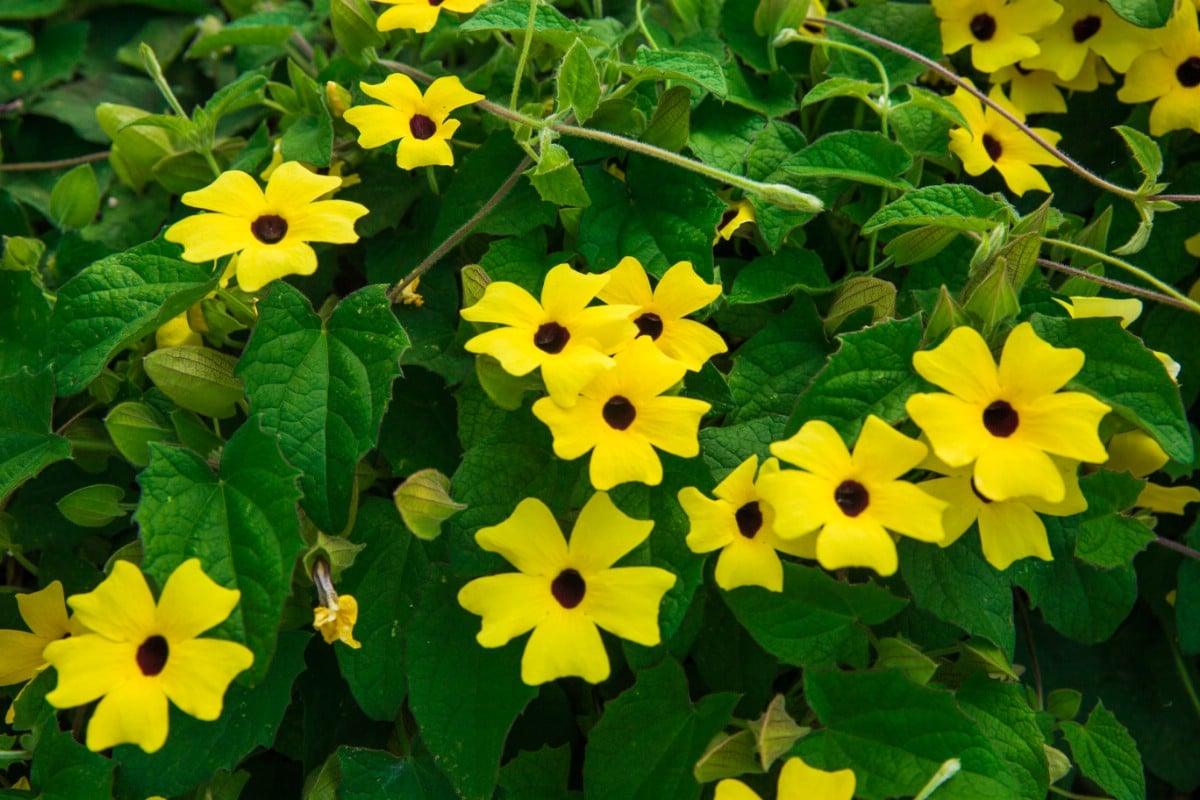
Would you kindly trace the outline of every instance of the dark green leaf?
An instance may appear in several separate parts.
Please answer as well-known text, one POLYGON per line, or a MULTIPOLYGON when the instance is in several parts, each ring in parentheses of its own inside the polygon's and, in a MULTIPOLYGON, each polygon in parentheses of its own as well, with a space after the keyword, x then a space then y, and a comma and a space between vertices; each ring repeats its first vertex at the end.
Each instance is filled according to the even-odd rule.
POLYGON ((938 184, 908 192, 902 197, 886 206, 866 221, 863 226, 863 232, 868 233, 898 225, 910 226, 935 224, 955 229, 985 231, 995 226, 997 220, 1008 206, 1003 202, 984 195, 971 186, 955 184, 938 184))
POLYGON ((570 779, 571 757, 570 747, 565 745, 558 747, 545 747, 539 750, 521 752, 501 769, 500 785, 507 800, 568 800, 572 796, 568 789, 570 779))
POLYGON ((0 312, 0 377, 5 377, 18 373, 22 368, 37 369, 44 365, 43 351, 45 340, 48 334, 51 308, 42 291, 34 281, 31 271, 0 269, 0 297, 7 298, 5 306, 0 312))
POLYGON ((1019 797, 1029 800, 1043 800, 1047 796, 1049 771, 1044 739, 1037 722, 1035 712, 1030 707, 1023 687, 1018 684, 998 681, 977 672, 959 688, 956 697, 960 707, 968 717, 973 719, 990 741, 997 753, 1006 763, 1008 772, 1017 782, 1020 788, 1019 797))
POLYGON ((6 500, 12 492, 47 466, 70 456, 71 448, 67 440, 51 432, 52 409, 54 401, 54 380, 50 372, 45 370, 38 373, 18 373, 0 380, 0 501, 6 500))
POLYGON ((708 91, 718 98, 725 98, 727 91, 726 81, 720 65, 712 56, 701 52, 687 51, 655 50, 644 48, 637 50, 633 66, 633 74, 640 78, 649 78, 655 80, 681 80, 691 82, 708 91))
POLYGON ((1128 474, 1101 470, 1083 478, 1080 483, 1089 507, 1083 516, 1074 554, 1081 560, 1103 567, 1117 567, 1126 565, 1155 538, 1155 534, 1144 522, 1121 513, 1135 504, 1144 483, 1128 474))
POLYGON ((1116 800, 1144 800, 1146 793, 1145 777, 1137 746, 1127 729, 1099 702, 1089 715, 1085 725, 1070 721, 1062 723, 1063 733, 1070 744, 1072 753, 1083 775, 1093 781, 1116 800))
POLYGON ((585 123, 595 112, 599 104, 601 93, 599 74, 591 57, 582 41, 577 41, 567 52, 559 69, 557 80, 557 103, 560 111, 573 110, 579 124, 585 123))
POLYGON ((811 294, 827 290, 829 283, 823 263, 815 252, 804 249, 790 249, 758 258, 745 265, 737 274, 728 299, 731 304, 756 303, 787 296, 799 290, 811 294))
MULTIPOLYGON (((496 31, 523 34, 527 27, 530 9, 530 0, 504 0, 479 11, 459 26, 461 32, 496 31)), ((538 2, 533 29, 535 40, 545 41, 565 51, 580 40, 589 45, 601 43, 595 37, 585 34, 578 25, 552 6, 538 2)))
POLYGON ((744 421, 768 414, 789 414, 795 409, 797 399, 827 361, 828 351, 820 321, 810 300, 799 297, 787 313, 772 318, 764 327, 737 350, 729 377, 729 385, 738 409, 732 421, 744 421))
POLYGON ((64 0, 6 0, 5 4, 0 7, 0 19, 10 20, 19 19, 35 19, 50 16, 62 8, 64 0))
POLYGON ((280 149, 283 159, 301 161, 320 167, 326 167, 330 165, 333 141, 333 130, 332 121, 327 111, 323 109, 314 116, 306 116, 298 119, 287 129, 281 140, 280 149))
MULTIPOLYGON (((894 2, 888 2, 850 8, 830 16, 838 20, 906 47, 934 60, 942 58, 942 42, 938 21, 931 6, 894 2)), ((926 69, 923 65, 891 50, 867 41, 851 33, 829 26, 824 30, 830 39, 864 49, 876 56, 888 72, 892 86, 915 81, 926 69)), ((830 48, 828 74, 870 81, 879 80, 879 74, 874 64, 856 53, 830 48)))
POLYGON ((455 800, 458 796, 442 774, 421 762, 410 758, 401 758, 384 751, 348 747, 342 746, 336 753, 342 777, 336 795, 342 800, 390 800, 397 797, 406 800, 455 800))
POLYGON ((303 505, 318 527, 329 533, 341 532, 349 517, 355 465, 376 443, 380 425, 389 400, 392 381, 399 373, 398 359, 409 343, 385 296, 385 286, 367 286, 342 300, 326 321, 314 313, 304 295, 282 282, 276 282, 267 298, 259 304, 259 321, 237 368, 244 381, 252 415, 260 415, 265 431, 278 434, 285 458, 302 470, 303 505))

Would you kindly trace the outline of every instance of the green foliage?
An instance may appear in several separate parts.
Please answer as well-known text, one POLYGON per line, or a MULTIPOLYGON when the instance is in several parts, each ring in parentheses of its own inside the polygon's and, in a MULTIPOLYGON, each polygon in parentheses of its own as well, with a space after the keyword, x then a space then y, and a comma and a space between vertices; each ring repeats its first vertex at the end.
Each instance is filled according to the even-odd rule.
POLYGON ((1085 725, 1069 721, 1062 723, 1063 733, 1082 772, 1117 800, 1136 800, 1145 796, 1145 780, 1141 762, 1134 740, 1113 714, 1098 704, 1089 715, 1085 725))

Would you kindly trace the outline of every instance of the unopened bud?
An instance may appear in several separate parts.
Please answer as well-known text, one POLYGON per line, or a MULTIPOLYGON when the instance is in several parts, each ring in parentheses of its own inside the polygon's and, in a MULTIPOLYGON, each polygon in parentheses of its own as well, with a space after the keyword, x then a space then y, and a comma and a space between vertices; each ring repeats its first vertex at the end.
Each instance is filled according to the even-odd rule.
POLYGON ((419 538, 431 541, 440 535, 442 522, 467 506, 451 499, 449 478, 434 469, 425 469, 412 474, 394 491, 394 502, 405 524, 419 538))
POLYGON ((777 183, 760 184, 752 190, 756 194, 763 199, 782 209, 815 214, 824 210, 824 203, 815 196, 785 184, 777 183))

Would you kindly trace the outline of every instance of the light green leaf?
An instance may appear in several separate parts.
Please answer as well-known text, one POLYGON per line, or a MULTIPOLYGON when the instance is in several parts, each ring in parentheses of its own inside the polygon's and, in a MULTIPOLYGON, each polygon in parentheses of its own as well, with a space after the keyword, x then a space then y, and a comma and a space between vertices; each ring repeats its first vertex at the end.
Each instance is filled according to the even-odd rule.
POLYGON ((1070 721, 1062 722, 1062 730, 1071 747, 1072 754, 1083 775, 1093 781, 1116 800, 1144 800, 1146 796, 1145 775, 1136 743, 1127 730, 1099 701, 1084 725, 1070 721))
POLYGON ((275 282, 268 297, 259 304, 259 321, 238 365, 237 374, 244 379, 252 415, 260 415, 265 431, 278 434, 285 459, 302 470, 303 505, 318 527, 329 533, 339 533, 349 520, 355 465, 375 445, 382 419, 390 398, 392 381, 399 373, 398 359, 410 342, 392 311, 383 285, 368 286, 343 299, 325 321, 314 312, 305 296, 285 283, 275 282))
POLYGON ((1152 182, 1163 172, 1163 158, 1161 150, 1156 141, 1140 131, 1124 125, 1118 125, 1113 129, 1122 137, 1129 148, 1144 178, 1152 182))
POLYGON ((237 359, 231 355, 209 348, 193 346, 182 346, 156 349, 143 358, 143 366, 147 375, 159 389, 183 409, 216 418, 226 418, 234 415, 236 405, 243 397, 242 381, 233 375, 237 359))
POLYGON ((1116 473, 1106 470, 1101 470, 1083 478, 1079 483, 1089 506, 1082 518, 1079 535, 1075 548, 1075 555, 1082 560, 1101 567, 1117 567, 1127 565, 1156 537, 1154 533, 1142 520, 1121 514, 1134 505, 1145 483, 1126 473, 1116 473))
POLYGON ((65 0, 6 0, 3 6, 0 6, 0 19, 9 20, 34 19, 50 16, 62 8, 65 0))
POLYGON ((74 524, 84 527, 103 527, 115 519, 124 516, 127 512, 119 506, 124 494, 123 488, 109 484, 97 484, 76 490, 64 496, 56 504, 60 513, 74 524))
POLYGON ((174 438, 171 424, 156 410, 150 405, 134 401, 126 401, 113 407, 105 418, 104 423, 109 435, 119 452, 134 465, 141 467, 147 465, 150 460, 149 444, 153 442, 166 441, 174 438))
POLYGON ((584 187, 582 179, 566 149, 557 144, 549 144, 543 147, 538 164, 533 168, 525 172, 543 200, 559 206, 572 207, 586 207, 592 203, 584 187))
MULTIPOLYGON (((530 0, 503 0, 498 3, 485 7, 459 26, 461 32, 500 31, 522 35, 527 27, 530 9, 530 0)), ((533 29, 535 40, 544 41, 565 51, 579 40, 590 46, 604 43, 586 32, 577 24, 550 5, 538 1, 533 29)))
POLYGON ((0 380, 0 502, 4 502, 14 490, 52 463, 70 457, 71 448, 67 440, 51 432, 52 409, 54 401, 54 379, 48 370, 35 373, 18 373, 0 380))
POLYGON ((819 189, 809 188, 809 182, 845 180, 904 190, 912 188, 908 182, 896 177, 910 168, 913 160, 906 149, 879 134, 861 131, 847 130, 827 134, 779 165, 779 175, 804 180, 798 186, 820 194, 819 189))
POLYGON ((690 51, 655 50, 643 48, 637 51, 632 67, 623 67, 640 79, 688 81, 723 99, 728 91, 724 74, 719 63, 712 56, 702 52, 690 51))
POLYGON ((956 695, 959 706, 967 716, 973 719, 990 741, 997 754, 1006 762, 1007 772, 1019 783, 1020 793, 1014 796, 1030 800, 1045 800, 1048 789, 1049 768, 1044 738, 1035 713, 1029 704, 1024 689, 1020 684, 998 681, 977 672, 961 686, 956 695))
POLYGON ((797 291, 803 291, 810 294, 828 291, 829 283, 823 262, 818 254, 808 249, 789 249, 770 255, 762 256, 746 264, 737 274, 728 299, 731 304, 745 304, 762 302, 788 296, 797 291))
POLYGON ((377 30, 377 17, 366 0, 330 0, 330 19, 336 41, 343 51, 353 57, 358 57, 362 50, 383 46, 387 38, 377 30))
POLYGON ((567 52, 559 69, 557 80, 557 102, 559 111, 573 110, 579 124, 585 123, 597 109, 600 100, 601 90, 598 71, 583 41, 576 41, 567 52))
POLYGON ((663 93, 646 129, 641 137, 644 142, 672 151, 680 151, 688 142, 690 130, 691 91, 687 86, 677 85, 669 88, 663 93))
POLYGON ((57 181, 51 193, 49 203, 50 218, 59 229, 69 230, 80 229, 92 222, 98 212, 100 199, 99 188, 94 171, 90 164, 81 164, 68 172, 57 181))
POLYGON ((825 332, 831 334, 839 329, 849 317, 862 310, 867 309, 871 311, 871 324, 894 317, 897 291, 893 283, 873 276, 854 275, 837 286, 823 325, 825 332))
POLYGON ((33 52, 34 48, 34 39, 24 31, 0 27, 0 64, 11 64, 15 61, 33 52))
POLYGON ((291 36, 296 27, 305 21, 308 13, 302 7, 290 6, 281 9, 250 14, 228 23, 215 32, 207 35, 202 35, 191 45, 186 54, 188 58, 200 58, 227 47, 254 46, 265 46, 281 48, 291 36))
POLYGON ((801 108, 826 100, 841 97, 856 97, 860 99, 868 98, 882 89, 882 83, 843 77, 833 77, 816 84, 801 98, 801 108))
POLYGON ((188 449, 153 443, 150 464, 137 476, 142 493, 135 516, 145 547, 144 571, 162 585, 181 562, 196 556, 209 576, 224 587, 241 590, 241 601, 232 616, 215 630, 250 647, 256 657, 250 673, 254 681, 261 680, 270 667, 284 602, 290 593, 296 557, 303 545, 295 505, 299 493, 294 486, 298 472, 283 460, 275 437, 262 431, 257 419, 251 418, 229 439, 223 450, 217 475, 203 458, 188 449))
POLYGON ((1008 205, 1003 202, 983 194, 971 186, 956 184, 939 184, 910 191, 898 200, 889 204, 869 218, 863 226, 863 233, 869 233, 897 225, 912 226, 936 224, 945 227, 963 230, 985 231, 994 227, 1008 205))
POLYGON ((280 150, 282 157, 286 160, 297 160, 321 167, 328 167, 332 158, 333 133, 332 121, 328 111, 323 108, 316 115, 300 117, 287 129, 281 139, 280 150))

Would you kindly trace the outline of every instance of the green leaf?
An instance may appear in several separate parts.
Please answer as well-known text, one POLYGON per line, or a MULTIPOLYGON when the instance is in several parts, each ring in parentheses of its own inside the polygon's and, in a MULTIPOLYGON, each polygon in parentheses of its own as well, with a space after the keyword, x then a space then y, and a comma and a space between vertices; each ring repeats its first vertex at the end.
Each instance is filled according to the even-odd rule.
POLYGON ((957 626, 972 635, 985 637, 1000 647, 1009 659, 1013 659, 1015 640, 1012 594, 1009 579, 994 568, 983 558, 977 534, 973 530, 948 547, 942 548, 905 538, 899 543, 900 571, 912 595, 914 604, 944 621, 957 626))
MULTIPOLYGON (((5 306, 0 312, 0 377, 6 377, 17 373, 26 368, 33 370, 40 369, 45 362, 43 355, 45 340, 48 334, 51 308, 43 292, 34 281, 32 272, 25 270, 14 271, 0 268, 0 297, 6 298, 5 306)), ((7 261, 14 239, 10 238, 4 255, 7 261)))
POLYGON ((960 230, 986 231, 994 227, 1005 209, 1009 208, 1006 203, 983 194, 971 186, 955 184, 941 184, 921 188, 908 192, 898 200, 889 204, 869 218, 863 226, 863 234, 898 225, 911 226, 935 224, 960 230))
POLYGON ((104 420, 105 427, 116 448, 126 459, 136 466, 146 466, 150 460, 149 444, 153 442, 168 441, 173 438, 173 431, 169 422, 156 410, 148 404, 132 401, 126 401, 113 407, 104 420))
MULTIPOLYGON (((464 158, 443 198, 431 236, 433 243, 442 241, 473 217, 496 193, 526 156, 510 137, 488 136, 480 148, 464 158)), ((541 199, 533 187, 520 181, 491 212, 478 223, 475 232, 502 235, 525 235, 541 225, 549 225, 557 219, 557 208, 541 199)))
POLYGON ((720 64, 711 56, 705 53, 692 51, 654 50, 647 48, 640 48, 636 53, 632 67, 623 67, 639 79, 664 80, 680 80, 694 83, 719 98, 724 98, 728 91, 724 74, 720 64))
POLYGON ((458 796, 443 775, 420 761, 409 758, 402 758, 385 751, 342 746, 336 752, 341 777, 336 796, 342 800, 390 800, 397 797, 406 800, 457 800, 458 796))
MULTIPOLYGON (((530 0, 503 0, 479 11, 459 26, 461 32, 492 31, 502 31, 522 35, 527 28, 530 9, 530 0)), ((578 41, 591 45, 604 43, 592 36, 587 34, 575 23, 552 6, 538 2, 533 29, 535 41, 545 41, 565 51, 578 41)))
POLYGON ((502 767, 500 779, 500 786, 507 800, 571 800, 574 796, 569 790, 571 762, 571 750, 569 744, 557 747, 545 747, 536 751, 523 751, 502 767))
POLYGON ((254 46, 267 46, 281 48, 288 40, 297 26, 305 21, 307 14, 306 10, 294 6, 246 15, 222 27, 214 33, 198 37, 187 51, 187 58, 200 58, 227 47, 254 46))
POLYGON ((124 489, 110 484, 97 484, 76 490, 66 495, 56 503, 58 509, 70 522, 83 527, 103 527, 115 519, 124 516, 127 512, 118 505, 124 496, 124 489))
POLYGON ((678 85, 668 88, 662 95, 651 119, 641 137, 644 142, 675 152, 680 151, 688 142, 690 130, 691 90, 686 86, 678 85))
POLYGON ((424 741, 439 768, 445 773, 460 795, 471 800, 490 798, 498 779, 499 767, 509 727, 538 691, 520 681, 520 663, 525 638, 499 649, 484 649, 475 640, 480 621, 457 605, 457 587, 440 568, 431 570, 422 594, 420 605, 407 631, 407 644, 410 705, 424 741))
POLYGON ((762 329, 742 345, 735 353, 729 379, 729 386, 738 408, 730 422, 741 422, 769 414, 789 414, 795 409, 797 399, 826 363, 828 356, 828 347, 813 304, 808 298, 798 298, 786 313, 772 317, 762 329))
POLYGON ((159 444, 151 445, 151 461, 137 477, 142 493, 135 516, 145 546, 144 571, 162 585, 183 561, 196 556, 213 581, 241 591, 241 602, 231 617, 217 629, 227 637, 246 643, 256 656, 250 675, 260 681, 269 669, 284 603, 290 593, 295 559, 303 545, 295 508, 297 471, 282 459, 276 438, 262 431, 256 419, 250 419, 229 440, 222 451, 219 472, 215 475, 205 460, 190 450, 159 444))
POLYGON ((1071 747, 1072 754, 1083 775, 1093 781, 1116 800, 1144 800, 1146 793, 1145 777, 1137 745, 1124 726, 1101 703, 1097 703, 1084 725, 1070 721, 1062 722, 1062 730, 1071 747))
POLYGON ((1044 738, 1038 724, 1036 714, 1029 706, 1024 688, 1020 684, 997 681, 981 673, 975 673, 959 689, 956 698, 960 707, 968 717, 973 719, 990 741, 997 753, 1006 763, 1006 772, 1016 780, 1020 787, 1019 797, 1029 800, 1043 800, 1047 797, 1049 770, 1044 738))
POLYGON ((601 91, 599 74, 588 50, 582 41, 576 41, 567 52, 559 69, 556 86, 558 108, 560 112, 572 109, 579 124, 583 124, 595 113, 600 101, 601 91))
POLYGON ((158 348, 143 358, 143 366, 147 375, 159 389, 183 409, 216 418, 226 418, 234 415, 236 405, 243 397, 242 381, 233 375, 237 359, 231 355, 209 348, 193 346, 158 348))
POLYGON ((898 266, 906 266, 932 258, 946 248, 958 234, 956 230, 935 225, 929 225, 902 233, 884 246, 884 253, 893 258, 898 266))
POLYGON ((853 768, 857 781, 856 796, 866 800, 916 795, 947 759, 958 758, 963 768, 936 791, 937 800, 1009 800, 1021 796, 1016 779, 976 723, 961 711, 950 693, 917 686, 897 672, 819 672, 807 669, 804 674, 805 697, 824 727, 798 743, 798 753, 807 762, 823 770, 853 768))
POLYGON ((883 89, 881 83, 842 77, 833 77, 820 82, 807 91, 800 101, 801 108, 826 100, 841 97, 856 97, 864 100, 883 89))
POLYGON ((51 16, 62 8, 65 0, 6 0, 3 6, 0 6, 0 19, 7 20, 13 20, 34 19, 51 16))
POLYGON ((1163 172, 1163 158, 1161 150, 1157 142, 1153 139, 1140 131, 1124 125, 1119 125, 1114 128, 1125 142, 1138 165, 1140 171, 1145 179, 1152 182, 1163 172))
POLYGON ((717 102, 707 98, 697 109, 692 121, 692 129, 687 145, 694 155, 703 162, 737 174, 745 174, 745 164, 747 153, 767 123, 761 115, 717 102))
POLYGON ((52 409, 54 401, 54 379, 48 370, 35 373, 20 373, 0 379, 0 503, 21 485, 52 463, 70 457, 71 447, 67 440, 51 431, 52 409))
POLYGON ((295 631, 280 633, 278 650, 266 676, 252 688, 236 680, 226 692, 221 716, 214 722, 205 722, 184 714, 177 708, 171 708, 168 742, 158 752, 149 755, 134 745, 122 745, 114 749, 113 761, 119 764, 116 797, 146 798, 155 795, 175 798, 220 770, 232 770, 254 748, 270 748, 292 699, 292 685, 305 666, 304 647, 312 638, 311 634, 295 631))
POLYGON ((809 668, 848 664, 860 667, 865 666, 868 654, 868 638, 862 624, 872 625, 882 623, 901 611, 908 601, 894 596, 873 583, 848 584, 839 582, 819 568, 784 563, 784 591, 776 593, 757 587, 744 587, 721 593, 724 600, 742 625, 762 647, 786 663, 809 668))
POLYGON ((831 334, 839 329, 849 317, 865 309, 871 312, 871 324, 894 317, 897 291, 893 283, 873 276, 855 275, 839 284, 836 288, 823 325, 825 332, 831 334))
POLYGON ((1028 591, 1033 606, 1041 609, 1045 621, 1068 638, 1087 644, 1103 641, 1109 637, 1130 612, 1137 597, 1136 576, 1131 566, 1103 569, 1074 559, 1079 524, 1076 518, 1041 517, 1045 523, 1054 561, 1044 562, 1030 558, 1017 562, 1008 571, 1014 583, 1028 591))
POLYGON ((677 662, 668 658, 658 665, 639 673, 634 686, 606 704, 603 715, 588 734, 583 771, 585 795, 592 797, 692 800, 700 796, 700 786, 693 777, 692 767, 703 753, 709 740, 729 722, 737 697, 732 694, 712 694, 692 704, 684 671, 677 662))
MULTIPOLYGON (((92 752, 74 738, 70 730, 60 730, 56 710, 43 700, 51 685, 44 684, 31 684, 23 693, 31 695, 39 710, 33 738, 36 742, 36 756, 30 763, 30 782, 40 800, 85 800, 92 798, 113 796, 113 762, 99 753, 92 752)), ((18 796, 33 797, 22 793, 18 796)))
POLYGON ((86 268, 60 289, 52 320, 48 345, 60 395, 67 396, 80 392, 99 374, 111 358, 128 345, 154 331, 158 326, 183 312, 216 286, 210 267, 178 260, 179 246, 159 239, 104 258, 86 268))
POLYGON ((1174 4, 1171 0, 1108 0, 1109 4, 1118 16, 1138 26, 1148 28, 1161 28, 1166 24, 1171 15, 1174 4))
MULTIPOLYGON (((909 48, 935 61, 942 57, 942 43, 938 21, 931 6, 894 2, 888 2, 850 8, 829 16, 835 19, 909 48)), ((825 30, 830 40, 852 45, 872 53, 883 65, 889 76, 892 86, 913 82, 926 70, 925 66, 905 56, 829 25, 825 30)), ((879 80, 879 73, 874 64, 856 53, 830 48, 828 74, 870 81, 879 80)))
POLYGON ((916 316, 901 320, 890 320, 859 331, 839 336, 840 346, 801 397, 794 409, 788 427, 788 436, 809 419, 822 419, 831 424, 848 441, 855 439, 866 416, 872 413, 892 425, 907 417, 904 405, 908 397, 925 385, 912 368, 912 356, 920 346, 922 331, 920 318, 916 316))
POLYGON ((15 61, 33 52, 34 48, 34 39, 24 31, 0 27, 0 64, 11 64, 15 61))
POLYGON ((586 207, 592 203, 584 187, 582 179, 566 149, 556 143, 543 146, 538 164, 532 169, 525 172, 543 200, 559 206, 572 207, 586 207))
POLYGON ((874 667, 882 669, 897 669, 913 682, 925 686, 937 671, 938 663, 920 650, 916 645, 899 638, 888 637, 879 640, 876 645, 878 656, 874 667))
POLYGON ((287 129, 281 139, 280 149, 283 159, 301 161, 320 167, 328 167, 332 158, 333 135, 333 126, 329 113, 323 109, 314 115, 299 118, 287 129))
POLYGON ((1036 313, 1029 319, 1040 337, 1056 347, 1078 347, 1087 356, 1083 368, 1067 385, 1067 389, 1082 390, 1109 404, 1118 415, 1153 436, 1173 460, 1190 464, 1194 453, 1192 437, 1177 387, 1155 355, 1135 336, 1122 328, 1116 318, 1088 318, 1076 320, 1048 317, 1036 313))
POLYGON ((90 164, 81 164, 68 172, 57 181, 51 193, 49 203, 50 218, 58 228, 65 230, 77 230, 91 223, 99 210, 100 195, 95 173, 90 164))
POLYGON ((722 480, 750 455, 757 455, 760 462, 770 456, 769 445, 781 439, 786 419, 779 415, 766 415, 746 422, 701 428, 699 436, 703 458, 710 468, 716 481, 722 480))
POLYGON ((798 291, 811 294, 827 291, 829 283, 824 264, 819 255, 809 249, 789 249, 774 254, 759 257, 745 265, 737 274, 728 298, 729 304, 746 304, 762 302, 788 296, 798 291))
POLYGON ((377 30, 377 17, 366 0, 332 0, 330 4, 330 19, 336 41, 344 52, 356 58, 365 49, 384 46, 387 38, 377 30))
POLYGON ((403 632, 411 623, 421 582, 428 569, 427 559, 419 543, 405 531, 396 512, 387 502, 377 498, 368 498, 359 510, 354 529, 354 540, 368 548, 343 574, 338 584, 339 590, 359 598, 359 615, 354 633, 363 648, 355 649, 340 645, 335 646, 341 672, 360 707, 371 719, 394 720, 406 694, 403 632))
POLYGON ((325 321, 314 312, 305 296, 285 283, 275 282, 268 297, 259 303, 259 320, 236 370, 245 381, 251 415, 260 415, 265 431, 278 434, 284 457, 302 471, 303 506, 318 527, 329 533, 339 533, 349 520, 355 465, 376 443, 382 418, 390 398, 392 381, 399 373, 398 359, 409 343, 386 298, 386 286, 368 286, 343 299, 325 321))
POLYGON ((1082 519, 1074 553, 1079 559, 1101 567, 1117 567, 1130 564, 1135 556, 1155 539, 1155 534, 1144 522, 1121 513, 1135 504, 1145 482, 1125 473, 1116 473, 1106 470, 1101 470, 1083 478, 1079 483, 1089 506, 1082 519))
POLYGON ((903 190, 912 189, 908 182, 894 177, 911 168, 912 158, 904 147, 879 134, 861 131, 848 130, 829 133, 814 142, 779 165, 779 174, 799 180, 798 187, 820 194, 819 184, 835 180, 845 180, 903 190))

